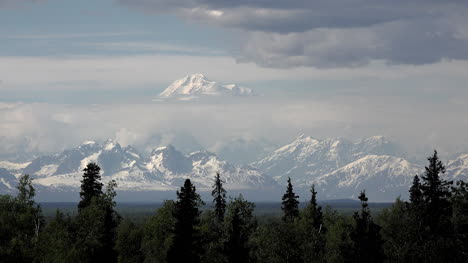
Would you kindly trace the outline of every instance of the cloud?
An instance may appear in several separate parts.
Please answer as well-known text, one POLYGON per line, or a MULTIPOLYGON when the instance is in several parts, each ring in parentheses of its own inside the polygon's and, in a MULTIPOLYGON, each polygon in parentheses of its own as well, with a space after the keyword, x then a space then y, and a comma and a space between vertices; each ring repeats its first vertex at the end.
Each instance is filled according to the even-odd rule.
POLYGON ((24 4, 33 3, 39 3, 45 1, 43 0, 0 0, 0 8, 8 8, 20 6, 24 4))
POLYGON ((398 0, 394 1, 376 0, 319 0, 315 1, 303 0, 283 1, 269 0, 253 1, 183 0, 179 1, 157 0, 119 0, 120 3, 149 12, 158 13, 170 12, 191 21, 227 28, 239 29, 243 34, 241 44, 231 52, 240 62, 251 61, 266 67, 349 67, 365 65, 374 60, 381 60, 391 64, 405 64, 416 65, 434 63, 446 59, 468 59, 468 38, 466 34, 468 5, 467 1, 447 0, 449 1, 421 0, 410 1, 398 0))
POLYGON ((280 98, 273 100, 260 97, 241 103, 231 103, 224 101, 202 104, 198 103, 122 104, 91 105, 11 104, 0 109, 0 152, 9 153, 22 149, 27 152, 52 152, 79 145, 83 141, 88 139, 103 140, 107 138, 115 138, 125 145, 136 145, 143 149, 177 141, 182 145, 194 147, 196 141, 207 149, 220 141, 238 137, 269 140, 279 145, 288 142, 302 132, 319 138, 332 137, 341 137, 356 138, 380 134, 394 138, 408 147, 413 149, 424 146, 435 147, 443 152, 455 152, 468 149, 466 134, 468 127, 465 114, 468 110, 467 105, 463 103, 457 104, 436 101, 404 99, 400 96, 376 95, 361 96, 353 94, 342 94, 337 96, 326 98, 310 96, 287 100, 280 98))

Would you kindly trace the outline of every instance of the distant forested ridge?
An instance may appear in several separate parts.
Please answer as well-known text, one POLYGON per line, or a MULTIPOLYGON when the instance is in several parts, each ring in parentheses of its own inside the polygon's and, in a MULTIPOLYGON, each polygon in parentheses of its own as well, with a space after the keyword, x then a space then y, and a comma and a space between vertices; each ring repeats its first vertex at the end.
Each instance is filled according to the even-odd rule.
POLYGON ((359 193, 360 209, 351 216, 346 216, 328 207, 321 207, 317 202, 318 196, 314 185, 310 185, 310 195, 306 204, 301 206, 292 181, 288 179, 282 199, 282 216, 256 217, 254 213, 255 205, 242 196, 230 197, 224 188, 223 174, 216 174, 213 178, 211 209, 200 209, 205 205, 191 180, 187 178, 178 191, 176 200, 167 200, 154 214, 142 222, 137 222, 119 215, 115 210, 116 182, 111 180, 105 187, 101 181, 101 169, 96 163, 89 163, 84 170, 77 213, 72 216, 57 210, 55 217, 46 221, 41 208, 34 200, 35 192, 31 178, 26 174, 19 179, 17 196, 0 195, 0 262, 210 262, 409 262, 468 262, 468 183, 463 181, 453 182, 444 180, 445 167, 435 152, 429 158, 423 174, 415 175, 409 193, 410 201, 403 201, 398 197, 391 207, 376 215, 370 210, 365 188, 359 193))

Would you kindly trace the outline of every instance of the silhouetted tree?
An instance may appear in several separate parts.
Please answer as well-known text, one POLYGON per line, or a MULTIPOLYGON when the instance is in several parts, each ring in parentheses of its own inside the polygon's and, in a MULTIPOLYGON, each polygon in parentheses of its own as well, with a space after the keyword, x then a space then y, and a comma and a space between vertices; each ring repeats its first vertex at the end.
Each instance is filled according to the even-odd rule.
POLYGON ((212 194, 213 198, 213 203, 215 210, 215 215, 217 218, 220 223, 224 220, 224 216, 226 208, 226 192, 224 188, 223 187, 223 182, 220 178, 220 174, 216 172, 215 182, 213 186, 212 194))
POLYGON ((291 222, 295 220, 298 217, 299 213, 298 205, 299 205, 298 196, 294 193, 292 184, 290 178, 288 178, 288 183, 286 191, 282 198, 282 200, 283 220, 287 222, 291 222))
POLYGON ((457 248, 456 253, 457 257, 453 257, 459 262, 467 262, 468 258, 468 182, 458 181, 455 187, 453 187, 452 192, 453 213, 454 237, 457 248))
POLYGON ((103 184, 100 182, 101 178, 100 171, 100 167, 95 163, 89 163, 86 168, 83 169, 84 173, 83 175, 83 179, 81 182, 81 186, 80 197, 81 199, 78 205, 79 210, 80 210, 90 205, 91 201, 93 197, 99 197, 103 194, 102 189, 103 184))
POLYGON ((425 167, 425 173, 422 177, 423 181, 421 187, 423 199, 424 200, 426 225, 429 227, 432 234, 439 235, 447 233, 450 222, 449 218, 451 214, 450 195, 451 197, 450 188, 451 182, 441 179, 441 176, 446 172, 445 167, 439 159, 437 155, 437 151, 434 151, 434 154, 428 158, 429 165, 425 167))
POLYGON ((225 244, 225 250, 228 262, 236 263, 237 262, 249 262, 250 260, 249 256, 250 250, 248 243, 249 238, 253 230, 253 216, 254 204, 247 201, 240 195, 228 204, 227 227, 227 240, 225 244))
POLYGON ((317 194, 314 184, 311 188, 311 198, 307 205, 303 210, 301 214, 300 219, 299 226, 301 230, 302 242, 301 241, 302 252, 304 256, 306 262, 320 262, 323 257, 325 242, 324 238, 325 228, 323 225, 323 218, 322 209, 317 203, 317 194))
POLYGON ((355 222, 355 229, 352 235, 353 240, 355 243, 355 256, 354 258, 355 262, 382 262, 384 257, 383 250, 382 246, 383 244, 380 233, 380 227, 376 224, 372 220, 369 208, 367 203, 368 199, 365 194, 365 191, 362 191, 359 196, 359 200, 361 201, 361 209, 360 213, 356 212, 353 217, 355 222))
POLYGON ((116 204, 114 200, 116 194, 115 187, 118 185, 112 180, 108 183, 105 194, 102 190, 102 186, 100 172, 100 167, 94 163, 89 163, 84 171, 80 194, 81 200, 78 205, 78 214, 76 218, 77 225, 76 246, 81 262, 87 262, 116 261, 117 257, 116 251, 114 250, 116 238, 117 227, 121 218, 114 209, 116 204))
POLYGON ((199 220, 200 212, 199 207, 203 204, 198 193, 196 193, 196 189, 189 179, 186 179, 184 184, 178 192, 177 190, 177 196, 178 200, 175 204, 175 211, 174 216, 176 220, 174 230, 173 244, 168 253, 168 262, 173 263, 184 262, 188 263, 193 262, 200 262, 200 249, 201 245, 199 241, 200 239, 197 227, 199 220))

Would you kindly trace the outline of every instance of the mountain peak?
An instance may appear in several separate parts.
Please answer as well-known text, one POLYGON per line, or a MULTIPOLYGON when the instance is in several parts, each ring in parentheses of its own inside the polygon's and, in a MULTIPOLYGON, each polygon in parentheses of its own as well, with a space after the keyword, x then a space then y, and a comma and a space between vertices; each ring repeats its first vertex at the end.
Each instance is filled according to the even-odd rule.
POLYGON ((214 81, 207 79, 205 75, 200 73, 195 73, 185 76, 185 77, 175 81, 166 89, 160 93, 159 97, 164 98, 182 98, 186 99, 191 97, 208 96, 248 96, 253 95, 253 90, 246 88, 237 86, 236 84, 224 85, 218 83, 214 81))

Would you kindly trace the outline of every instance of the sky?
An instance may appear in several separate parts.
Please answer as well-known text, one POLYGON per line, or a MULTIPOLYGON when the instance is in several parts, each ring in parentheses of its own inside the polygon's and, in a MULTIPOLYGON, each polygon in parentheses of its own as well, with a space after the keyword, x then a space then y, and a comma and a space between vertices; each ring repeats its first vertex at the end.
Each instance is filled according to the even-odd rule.
POLYGON ((353 139, 375 135, 384 135, 399 143, 415 154, 428 153, 435 148, 446 154, 468 151, 468 69, 468 2, 459 0, 436 1, 432 0, 395 1, 375 0, 259 0, 253 1, 193 0, 0 0, 0 151, 4 157, 18 152, 52 152, 78 145, 82 140, 113 138, 125 144, 146 145, 156 136, 167 138, 182 137, 196 142, 207 148, 233 138, 246 138, 250 140, 266 140, 278 145, 286 143, 303 133, 319 138, 342 137, 353 139), (203 73, 210 79, 223 83, 234 83, 251 88, 262 95, 254 98, 217 100, 209 102, 160 103, 151 100, 174 81, 192 73, 203 73))

